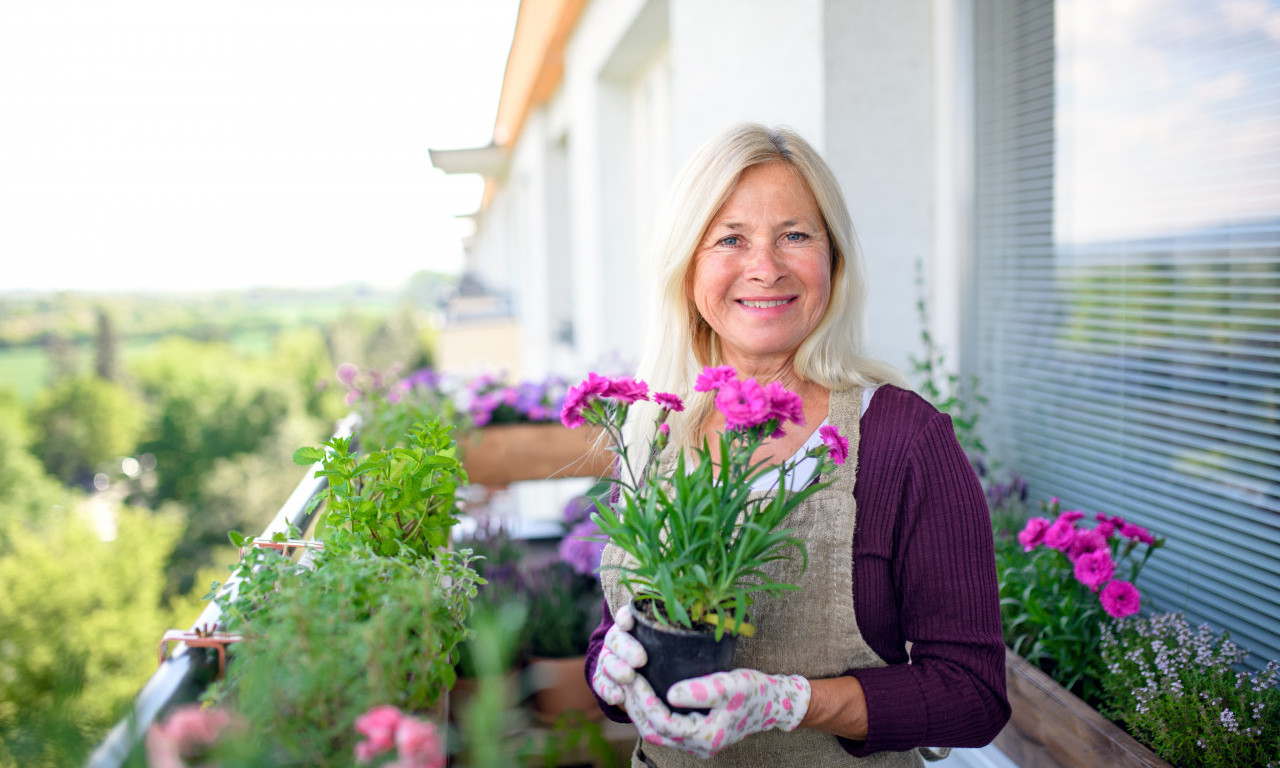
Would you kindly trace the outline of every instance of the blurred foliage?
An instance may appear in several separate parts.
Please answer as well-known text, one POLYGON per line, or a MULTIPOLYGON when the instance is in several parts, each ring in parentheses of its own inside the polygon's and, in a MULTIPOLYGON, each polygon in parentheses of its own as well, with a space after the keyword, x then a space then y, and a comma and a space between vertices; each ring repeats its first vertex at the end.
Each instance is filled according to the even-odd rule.
POLYGON ((35 451, 40 457, 47 471, 67 484, 88 484, 99 465, 133 453, 141 436, 145 418, 145 407, 139 398, 120 385, 89 374, 62 379, 40 393, 32 407, 32 421, 36 434, 35 451))
POLYGON ((67 507, 71 495, 56 479, 46 474, 39 460, 30 452, 31 434, 22 405, 12 391, 0 388, 0 487, 5 490, 0 496, 0 557, 7 550, 4 522, 11 522, 20 526, 29 526, 51 511, 67 507))
POLYGON ((3 524, 9 549, 0 560, 0 767, 60 765, 81 757, 86 746, 101 739, 155 669, 158 637, 178 619, 162 601, 165 561, 182 528, 181 521, 128 507, 118 511, 116 539, 103 542, 87 522, 72 511, 49 515, 35 528, 10 519, 3 524))

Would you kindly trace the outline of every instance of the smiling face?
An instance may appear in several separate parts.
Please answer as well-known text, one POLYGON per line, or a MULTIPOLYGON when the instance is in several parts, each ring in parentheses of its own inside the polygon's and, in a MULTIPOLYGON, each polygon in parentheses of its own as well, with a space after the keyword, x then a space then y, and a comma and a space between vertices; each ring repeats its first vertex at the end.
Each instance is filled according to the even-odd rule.
POLYGON ((690 294, 698 311, 719 337, 722 358, 747 376, 785 371, 802 341, 815 329, 827 309, 831 287, 831 254, 826 228, 815 198, 799 175, 788 164, 776 161, 750 167, 741 176, 733 192, 713 218, 694 254, 690 294))

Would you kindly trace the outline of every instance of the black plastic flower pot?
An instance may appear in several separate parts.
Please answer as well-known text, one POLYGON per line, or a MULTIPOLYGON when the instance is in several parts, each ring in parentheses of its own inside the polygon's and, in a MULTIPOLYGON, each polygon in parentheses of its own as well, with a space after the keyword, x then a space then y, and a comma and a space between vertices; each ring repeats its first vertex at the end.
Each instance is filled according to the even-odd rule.
MULTIPOLYGON (((653 602, 647 599, 638 599, 631 604, 636 626, 631 633, 647 652, 647 663, 638 670, 665 701, 667 692, 671 686, 682 680, 732 669, 737 636, 726 633, 717 642, 713 625, 695 622, 695 630, 660 624, 653 616, 653 602)), ((686 713, 698 710, 682 707, 671 707, 673 712, 686 713)))

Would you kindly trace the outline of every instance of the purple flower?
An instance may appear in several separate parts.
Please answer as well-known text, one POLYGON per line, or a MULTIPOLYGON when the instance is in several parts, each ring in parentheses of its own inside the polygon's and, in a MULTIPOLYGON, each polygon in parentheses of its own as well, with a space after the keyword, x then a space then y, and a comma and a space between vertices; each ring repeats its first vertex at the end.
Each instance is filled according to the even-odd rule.
POLYGON ((559 558, 572 567, 574 571, 580 574, 593 574, 599 569, 605 542, 589 540, 585 537, 597 536, 600 532, 594 521, 588 519, 575 525, 561 541, 559 545, 559 558))
POLYGON ((684 405, 681 399, 676 395, 669 393, 655 393, 653 398, 655 403, 664 408, 674 412, 680 412, 684 410, 684 405))
POLYGON ((831 457, 836 465, 843 465, 848 458, 849 443, 847 438, 839 434, 837 427, 830 425, 819 427, 819 435, 828 450, 831 457))
POLYGON ((1109 580, 1115 575, 1115 565, 1108 550, 1103 549, 1082 555, 1075 561, 1074 570, 1075 577, 1078 581, 1096 592, 1109 580))
POLYGON ((1024 547, 1024 551, 1029 552, 1044 542, 1046 532, 1052 524, 1048 519, 1041 517, 1034 517, 1029 520, 1024 528, 1017 536, 1018 540, 1024 547))
POLYGON ((358 374, 358 370, 357 366, 351 363, 341 363, 336 370, 336 378, 342 383, 347 386, 351 386, 353 382, 358 374))
POLYGON ((585 380, 570 389, 561 408, 561 422, 568 428, 573 429, 581 426, 586 423, 584 412, 590 405, 592 400, 602 395, 612 383, 610 379, 598 375, 591 371, 585 380))
POLYGON ((1103 587, 1099 598, 1105 611, 1114 618, 1122 618, 1136 613, 1140 610, 1141 598, 1140 593, 1132 583, 1120 580, 1113 580, 1103 587))
POLYGON ((730 430, 744 429, 758 426, 768 420, 770 415, 769 402, 764 388, 759 385, 753 377, 743 381, 731 380, 721 386, 715 399, 715 405, 725 417, 726 428, 730 430))
POLYGON ((694 389, 698 392, 708 392, 718 390, 726 384, 736 379, 736 370, 731 366, 721 366, 717 367, 708 367, 704 369, 695 382, 694 389))
POLYGON ((630 405, 638 400, 647 400, 649 396, 647 383, 628 377, 620 377, 609 381, 609 385, 602 394, 606 397, 610 397, 630 405))

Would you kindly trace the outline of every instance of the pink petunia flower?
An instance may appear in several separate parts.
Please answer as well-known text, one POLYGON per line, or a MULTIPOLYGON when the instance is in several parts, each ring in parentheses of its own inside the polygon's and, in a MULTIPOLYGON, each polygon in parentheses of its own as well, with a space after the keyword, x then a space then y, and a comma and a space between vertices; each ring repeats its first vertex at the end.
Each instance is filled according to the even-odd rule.
POLYGON ((1060 517, 1046 529, 1043 543, 1050 548, 1065 552, 1069 549, 1076 533, 1073 521, 1063 519, 1060 517))
POLYGON ((706 367, 698 377, 694 386, 696 392, 709 392, 718 390, 726 384, 735 380, 737 375, 735 369, 731 366, 721 366, 717 367, 706 367))
POLYGON ((684 405, 682 400, 676 395, 669 393, 655 393, 653 399, 655 403, 664 408, 674 412, 680 412, 684 410, 684 405))
POLYGON ((768 420, 770 414, 769 403, 764 389, 753 377, 743 381, 731 380, 721 386, 715 399, 715 404, 725 417, 727 430, 745 429, 758 426, 768 420))
POLYGON ((819 428, 820 437, 827 448, 832 459, 836 465, 843 465, 847 459, 849 450, 849 442, 847 438, 840 435, 837 428, 833 425, 827 425, 819 428))
POLYGON ((1066 553, 1069 559, 1074 562, 1084 555, 1094 552, 1108 549, 1106 537, 1096 529, 1087 529, 1078 531, 1066 553))
POLYGON ((609 384, 601 394, 605 397, 610 397, 630 405, 638 400, 649 400, 648 383, 627 377, 620 377, 609 380, 609 384))
POLYGON ((1024 528, 1017 536, 1018 540, 1024 547, 1024 551, 1029 552, 1044 542, 1046 530, 1053 524, 1048 519, 1041 517, 1034 517, 1029 520, 1024 528))
POLYGON ((1140 610, 1141 598, 1139 591, 1132 583, 1120 580, 1113 580, 1103 587, 1099 598, 1105 611, 1114 618, 1122 618, 1136 613, 1140 610))
MULTIPOLYGON (((389 705, 375 706, 355 720, 354 726, 356 731, 368 740, 357 746, 356 756, 358 760, 363 756, 371 757, 393 748, 396 743, 396 732, 404 716, 398 708, 389 705)), ((367 763, 368 759, 361 761, 367 763)))
POLYGON ((1074 570, 1075 577, 1078 581, 1096 592, 1108 581, 1114 576, 1116 566, 1112 559, 1109 551, 1104 549, 1084 554, 1075 561, 1074 570))

